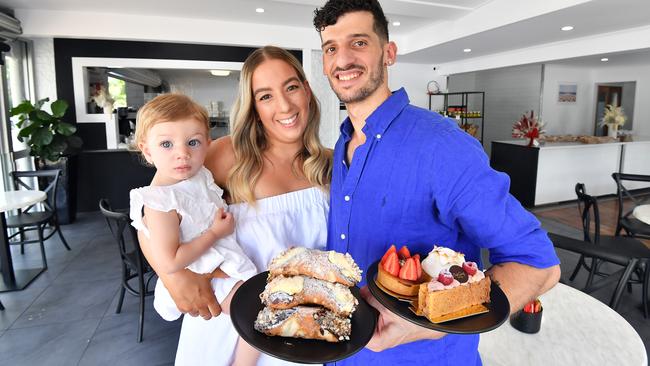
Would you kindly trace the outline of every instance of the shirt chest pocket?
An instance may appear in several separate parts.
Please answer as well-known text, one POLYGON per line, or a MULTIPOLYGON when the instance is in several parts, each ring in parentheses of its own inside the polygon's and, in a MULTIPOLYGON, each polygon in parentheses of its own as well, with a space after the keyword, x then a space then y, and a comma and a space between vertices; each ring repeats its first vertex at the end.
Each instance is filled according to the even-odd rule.
POLYGON ((422 195, 414 194, 412 195, 385 195, 381 202, 381 223, 387 225, 391 225, 395 228, 407 226, 419 226, 428 220, 432 213, 431 202, 422 195))

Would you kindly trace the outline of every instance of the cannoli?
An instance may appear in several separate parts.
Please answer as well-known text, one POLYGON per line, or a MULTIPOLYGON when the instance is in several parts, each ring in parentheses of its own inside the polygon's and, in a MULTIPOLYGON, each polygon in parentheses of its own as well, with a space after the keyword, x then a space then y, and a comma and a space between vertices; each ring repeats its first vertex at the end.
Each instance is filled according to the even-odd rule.
POLYGON ((351 332, 351 319, 339 316, 332 312, 320 307, 297 306, 289 309, 273 309, 266 307, 260 311, 254 324, 254 328, 258 331, 271 336, 277 336, 299 338, 322 340, 330 342, 338 342, 349 339, 351 332))
POLYGON ((349 254, 344 254, 333 251, 324 251, 313 249, 309 249, 302 247, 294 247, 285 251, 273 259, 269 267, 269 280, 280 275, 289 276, 303 275, 348 286, 353 286, 361 281, 361 271, 349 254))
POLYGON ((296 276, 290 277, 280 276, 275 278, 266 285, 264 292, 260 296, 263 304, 271 308, 278 309, 287 309, 299 305, 309 304, 320 305, 328 309, 341 316, 349 316, 356 308, 358 301, 353 295, 349 288, 343 285, 303 276, 296 276))

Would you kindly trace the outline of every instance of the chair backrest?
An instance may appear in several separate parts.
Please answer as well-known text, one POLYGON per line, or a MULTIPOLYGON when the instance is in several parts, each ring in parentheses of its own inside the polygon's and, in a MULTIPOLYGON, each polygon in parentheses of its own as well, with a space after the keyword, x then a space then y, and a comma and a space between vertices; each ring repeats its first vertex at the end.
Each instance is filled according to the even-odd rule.
POLYGON ((131 225, 131 221, 127 213, 113 211, 108 199, 100 199, 99 204, 100 210, 105 218, 111 232, 118 246, 122 261, 132 266, 141 273, 146 273, 148 264, 141 251, 137 235, 137 230, 131 225), (133 253, 136 256, 129 256, 133 253), (131 258, 135 257, 135 262, 131 258))
POLYGON ((576 183, 575 189, 578 199, 579 206, 582 206, 581 212, 581 216, 583 228, 584 240, 596 244, 600 243, 600 220, 598 206, 596 198, 587 194, 585 186, 583 183, 576 183), (591 232, 591 225, 592 217, 594 224, 594 234, 592 239, 591 232))
MULTIPOLYGON (((60 169, 53 169, 49 170, 27 171, 13 171, 11 174, 14 184, 14 188, 17 190, 25 189, 30 190, 41 190, 45 192, 47 196, 46 200, 42 202, 44 208, 48 211, 53 211, 56 215, 56 197, 59 177, 60 173, 60 169)), ((20 210, 23 212, 29 212, 36 204, 20 210)))
POLYGON ((613 173, 612 176, 617 185, 618 207, 618 219, 627 218, 633 211, 635 207, 650 202, 650 194, 646 191, 635 192, 630 190, 630 188, 625 187, 625 182, 646 182, 650 183, 650 175, 627 174, 621 173, 613 173), (624 208, 624 203, 627 198, 631 204, 626 211, 624 208))

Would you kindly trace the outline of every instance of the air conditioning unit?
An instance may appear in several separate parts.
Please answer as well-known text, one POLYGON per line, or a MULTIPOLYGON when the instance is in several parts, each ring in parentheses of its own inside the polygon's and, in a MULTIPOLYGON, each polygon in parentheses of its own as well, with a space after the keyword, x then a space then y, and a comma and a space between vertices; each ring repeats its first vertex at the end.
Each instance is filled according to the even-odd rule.
POLYGON ((0 12, 0 41, 8 41, 15 40, 18 36, 22 34, 22 30, 21 26, 20 21, 9 15, 0 12))

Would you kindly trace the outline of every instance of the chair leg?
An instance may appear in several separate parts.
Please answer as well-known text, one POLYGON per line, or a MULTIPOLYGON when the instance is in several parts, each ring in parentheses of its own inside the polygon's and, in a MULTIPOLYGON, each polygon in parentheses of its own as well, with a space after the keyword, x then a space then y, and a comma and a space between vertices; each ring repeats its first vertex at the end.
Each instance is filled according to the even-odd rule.
POLYGON ((120 295, 117 306, 116 310, 116 314, 118 314, 122 311, 121 310, 123 303, 125 292, 125 288, 121 284, 120 289, 120 295))
POLYGON ((142 342, 143 338, 144 313, 145 299, 145 295, 146 289, 144 283, 143 274, 140 273, 138 277, 139 283, 139 298, 140 302, 139 307, 139 318, 138 339, 138 343, 142 342))
POLYGON ((46 270, 48 267, 47 263, 45 250, 44 246, 43 233, 44 226, 40 226, 37 228, 38 234, 38 238, 41 251, 43 265, 46 270))
POLYGON ((21 243, 25 241, 25 237, 24 230, 21 226, 21 228, 19 228, 19 237, 21 242, 20 247, 20 254, 23 255, 24 253, 24 243, 21 243))
POLYGON ((588 291, 591 287, 593 283, 594 276, 597 274, 597 270, 599 266, 599 262, 596 258, 592 258, 592 261, 591 266, 587 266, 585 262, 585 268, 586 266, 589 270, 589 274, 584 288, 583 291, 588 291))
POLYGON ((4 311, 5 309, 5 308, 1 301, 0 302, 0 311, 4 311))
POLYGON ((648 318, 649 313, 648 302, 648 289, 650 281, 650 260, 646 259, 645 266, 645 274, 643 282, 642 300, 642 304, 644 311, 644 318, 648 318))
POLYGON ((71 249, 68 244, 63 235, 58 222, 58 219, 55 218, 54 221, 55 226, 55 230, 57 231, 60 238, 63 244, 68 251, 72 250, 71 249))
POLYGON ((117 309, 116 307, 116 312, 118 315, 121 311, 121 310, 123 303, 125 292, 126 291, 125 282, 129 275, 129 271, 127 267, 123 264, 122 267, 122 277, 120 291, 120 296, 118 302, 117 309))
POLYGON ((638 258, 634 258, 629 261, 627 266, 618 283, 612 298, 610 302, 610 308, 616 311, 622 294, 629 279, 631 275, 635 269, 638 263, 638 258))
POLYGON ((577 264, 570 277, 569 278, 570 281, 573 281, 584 264, 584 257, 585 256, 581 255, 577 264))

